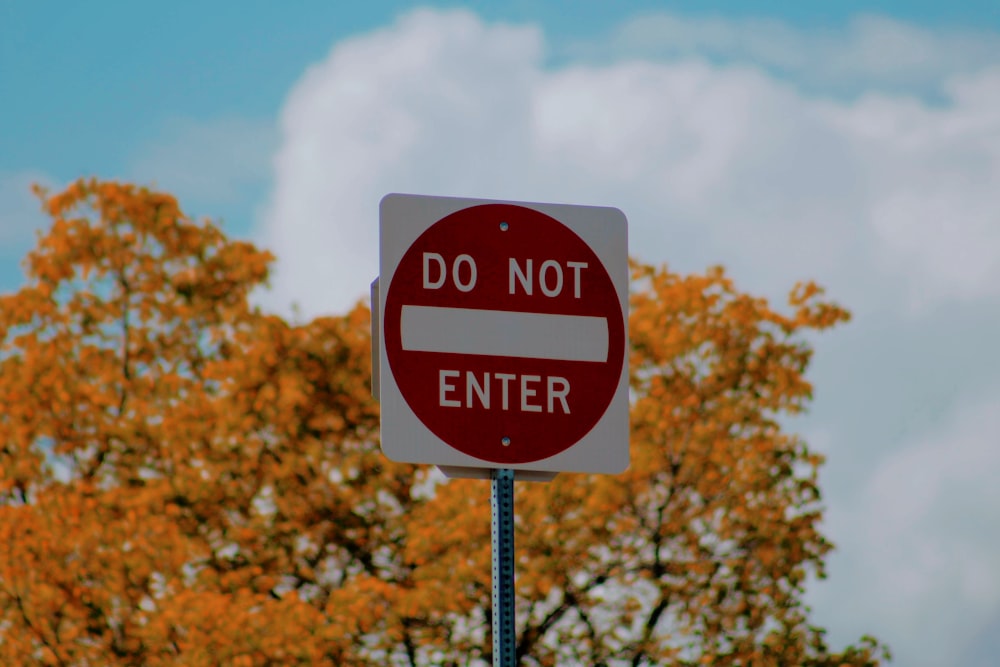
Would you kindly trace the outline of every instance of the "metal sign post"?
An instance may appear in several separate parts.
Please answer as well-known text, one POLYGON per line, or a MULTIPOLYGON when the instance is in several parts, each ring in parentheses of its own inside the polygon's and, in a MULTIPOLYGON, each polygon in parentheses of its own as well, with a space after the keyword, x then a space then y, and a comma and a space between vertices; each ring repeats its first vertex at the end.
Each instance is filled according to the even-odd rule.
POLYGON ((490 478, 492 498, 492 630, 494 667, 515 667, 518 658, 515 629, 514 492, 515 470, 519 481, 547 481, 561 472, 619 473, 629 465, 628 278, 627 217, 615 208, 398 194, 384 196, 379 205, 380 276, 372 287, 373 391, 380 403, 380 444, 385 455, 394 461, 437 465, 448 477, 490 478))
POLYGON ((514 667, 516 663, 515 629, 514 548, 514 469, 492 469, 491 475, 492 541, 492 609, 493 667, 514 667))

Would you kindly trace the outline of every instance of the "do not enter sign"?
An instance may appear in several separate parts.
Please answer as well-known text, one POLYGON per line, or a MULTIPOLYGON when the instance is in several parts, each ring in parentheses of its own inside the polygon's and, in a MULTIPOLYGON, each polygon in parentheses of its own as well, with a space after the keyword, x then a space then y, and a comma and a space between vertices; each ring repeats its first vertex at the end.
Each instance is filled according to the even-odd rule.
POLYGON ((477 468, 504 467, 551 471, 617 472, 627 467, 628 422, 626 356, 627 239, 625 218, 617 209, 397 195, 388 195, 381 204, 380 349, 383 451, 395 460, 477 468))

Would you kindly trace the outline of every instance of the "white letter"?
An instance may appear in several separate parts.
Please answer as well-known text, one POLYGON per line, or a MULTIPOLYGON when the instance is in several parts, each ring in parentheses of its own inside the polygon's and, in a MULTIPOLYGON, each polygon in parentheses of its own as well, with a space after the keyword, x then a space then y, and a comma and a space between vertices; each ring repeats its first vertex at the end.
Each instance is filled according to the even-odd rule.
POLYGON ((536 390, 528 388, 528 382, 537 382, 541 380, 541 376, 531 375, 521 375, 521 410, 525 412, 542 412, 541 405, 529 405, 527 401, 528 397, 536 395, 536 390))
POLYGON ((508 383, 516 377, 514 374, 501 373, 497 373, 493 376, 502 381, 502 410, 508 410, 509 404, 508 397, 509 399, 508 387, 508 383))
POLYGON ((526 272, 522 272, 520 267, 515 258, 509 258, 509 294, 515 294, 515 276, 519 280, 527 295, 532 295, 532 269, 533 259, 526 260, 526 264, 527 268, 526 272))
POLYGON ((566 398, 569 392, 569 382, 565 378, 551 376, 547 378, 547 412, 552 413, 554 410, 554 402, 557 398, 562 405, 562 409, 565 414, 570 414, 566 398), (562 387, 558 390, 555 388, 557 383, 562 387))
POLYGON ((574 298, 580 298, 581 294, 580 275, 581 269, 589 267, 586 262, 575 262, 571 261, 566 264, 575 271, 573 271, 574 279, 574 298))
POLYGON ((468 292, 472 290, 475 285, 477 278, 476 264, 472 257, 467 254, 461 254, 455 260, 452 273, 455 284, 458 289, 463 292, 468 292), (468 263, 470 270, 470 278, 468 283, 462 283, 459 276, 459 270, 462 262, 468 263))
POLYGON ((561 291, 563 284, 563 276, 561 266, 555 260, 546 260, 541 266, 539 272, 539 281, 541 289, 546 296, 553 297, 558 295, 561 291), (556 285, 554 289, 549 289, 547 285, 546 276, 546 270, 553 267, 556 271, 556 285))
POLYGON ((423 252, 423 289, 438 289, 444 284, 446 276, 446 271, 444 258, 439 253, 423 252), (440 276, 439 280, 433 282, 429 280, 430 261, 432 260, 439 265, 440 276))
POLYGON ((439 405, 443 407, 461 407, 461 401, 446 398, 447 393, 455 390, 455 385, 447 383, 446 378, 454 378, 460 375, 460 371, 440 370, 439 375, 439 405))
POLYGON ((482 386, 472 371, 466 371, 466 407, 470 408, 473 407, 473 392, 477 394, 481 403, 484 408, 489 409, 490 405, 490 392, 489 373, 484 373, 484 378, 482 386))

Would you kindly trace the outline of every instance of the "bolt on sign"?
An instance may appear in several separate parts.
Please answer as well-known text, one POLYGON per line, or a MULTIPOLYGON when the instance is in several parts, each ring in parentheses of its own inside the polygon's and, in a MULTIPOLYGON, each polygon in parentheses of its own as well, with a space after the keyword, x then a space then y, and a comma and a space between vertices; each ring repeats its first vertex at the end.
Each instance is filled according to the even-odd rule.
POLYGON ((615 208, 389 194, 380 203, 380 276, 373 294, 377 387, 381 408, 382 451, 393 461, 434 464, 450 469, 488 471, 497 468, 541 472, 620 472, 628 466, 627 295, 628 289, 627 222, 623 213, 615 208))

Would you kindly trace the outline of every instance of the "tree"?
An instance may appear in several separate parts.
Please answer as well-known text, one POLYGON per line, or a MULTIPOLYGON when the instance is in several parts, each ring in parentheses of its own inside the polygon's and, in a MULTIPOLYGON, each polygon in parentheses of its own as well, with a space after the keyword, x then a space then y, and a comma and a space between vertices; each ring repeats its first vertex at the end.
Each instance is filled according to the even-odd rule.
MULTIPOLYGON (((248 243, 230 240, 212 223, 189 220, 171 196, 126 184, 85 179, 54 195, 40 193, 53 224, 26 261, 27 284, 0 299, 0 660, 4 664, 103 665, 214 664, 475 665, 489 661, 490 574, 488 484, 472 480, 446 481, 429 468, 392 463, 378 451, 378 407, 369 396, 369 313, 363 304, 344 315, 294 324, 252 306, 249 295, 266 281, 271 256, 248 243)), ((736 289, 720 268, 693 277, 635 263, 631 315, 632 467, 618 476, 561 475, 549 484, 519 484, 517 494, 519 654, 522 665, 878 665, 887 651, 872 637, 835 654, 808 620, 801 598, 806 577, 823 575, 823 560, 831 547, 817 529, 822 510, 816 476, 821 459, 780 427, 779 417, 803 410, 811 394, 804 373, 812 352, 802 333, 831 327, 849 317, 810 283, 794 288, 789 316, 736 289)))

